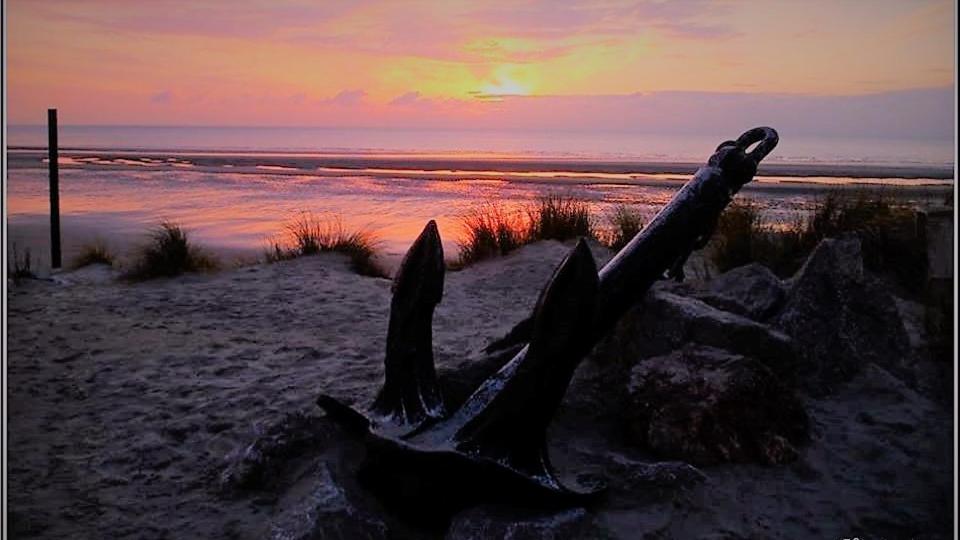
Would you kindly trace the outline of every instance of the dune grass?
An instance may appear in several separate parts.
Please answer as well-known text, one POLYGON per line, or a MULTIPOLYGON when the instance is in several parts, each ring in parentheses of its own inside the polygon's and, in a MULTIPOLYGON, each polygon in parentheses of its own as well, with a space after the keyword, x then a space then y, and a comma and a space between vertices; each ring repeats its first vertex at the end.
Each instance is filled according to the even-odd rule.
POLYGON ((98 240, 81 246, 80 251, 71 261, 70 268, 77 269, 96 264, 105 264, 109 266, 114 266, 116 260, 114 256, 103 241, 98 240))
POLYGON ((498 203, 488 202, 467 212, 460 220, 464 229, 464 238, 460 243, 459 259, 456 267, 462 267, 488 258, 505 255, 527 243, 527 232, 528 226, 520 213, 507 211, 498 203))
POLYGON ((366 229, 348 231, 343 225, 340 217, 321 218, 309 212, 302 212, 286 224, 281 238, 270 243, 264 257, 267 262, 274 262, 327 252, 345 253, 350 259, 352 269, 360 275, 378 277, 389 277, 387 272, 376 261, 378 241, 374 233, 366 229))
POLYGON ((8 276, 16 282, 18 282, 22 279, 32 279, 36 277, 32 267, 32 256, 30 248, 26 248, 22 254, 15 242, 11 244, 12 251, 11 256, 8 260, 8 276))
POLYGON ((547 195, 538 199, 535 204, 527 208, 528 227, 526 237, 528 242, 543 240, 558 240, 563 241, 579 237, 596 238, 593 220, 586 202, 573 198, 554 195, 547 195))
POLYGON ((762 247, 761 243, 765 241, 769 232, 767 227, 761 222, 759 209, 757 205, 751 201, 738 199, 729 204, 721 215, 714 233, 714 248, 711 254, 714 263, 721 272, 756 261, 761 258, 762 247))
POLYGON ((896 204, 882 191, 870 192, 860 192, 846 196, 828 195, 821 203, 811 219, 807 233, 812 242, 850 232, 856 233, 861 240, 865 266, 874 271, 891 273, 904 285, 916 291, 921 285, 926 273, 926 255, 925 242, 919 229, 915 211, 911 208, 896 204))
POLYGON ((755 203, 748 201, 735 202, 728 207, 719 220, 711 253, 712 260, 721 272, 752 262, 761 262, 782 277, 792 275, 821 240, 852 233, 861 239, 865 267, 875 272, 890 275, 909 291, 916 292, 922 288, 926 272, 925 242, 917 226, 914 209, 897 204, 881 191, 836 191, 828 193, 819 199, 810 213, 789 223, 766 223, 761 219, 759 208, 755 203))
POLYGON ((615 251, 619 251, 635 236, 642 230, 645 224, 642 216, 635 208, 622 204, 616 206, 613 211, 607 218, 607 227, 600 235, 600 239, 604 245, 615 251))
POLYGON ((461 241, 458 260, 450 267, 456 269, 490 258, 505 255, 526 244, 542 240, 558 240, 563 241, 579 237, 597 237, 589 207, 586 202, 573 198, 554 195, 547 195, 519 210, 509 211, 496 202, 487 202, 465 213, 461 218, 464 235, 461 241))
POLYGON ((645 227, 643 217, 636 209, 625 205, 616 206, 603 225, 599 226, 586 201, 553 194, 541 197, 524 208, 510 213, 497 203, 488 202, 467 212, 461 219, 465 237, 460 244, 459 259, 450 267, 457 269, 488 258, 505 255, 526 244, 543 240, 555 240, 564 241, 581 237, 594 239, 616 251, 621 249, 645 227))
MULTIPOLYGON (((753 262, 761 262, 783 278, 793 275, 821 240, 851 233, 861 238, 865 266, 875 272, 890 275, 908 291, 916 292, 922 289, 926 270, 925 242, 916 224, 914 210, 897 203, 879 190, 834 190, 818 199, 810 213, 785 222, 770 222, 762 218, 761 208, 756 202, 740 199, 733 202, 720 217, 708 255, 720 273, 753 262)), ((582 236, 597 239, 615 251, 621 249, 645 226, 642 217, 635 209, 621 205, 608 217, 606 227, 598 228, 585 201, 549 194, 521 211, 510 213, 497 203, 487 203, 467 213, 461 220, 465 232, 458 259, 453 267, 458 268, 489 258, 504 255, 528 243, 547 239, 566 240, 582 236)))
POLYGON ((219 261, 190 242, 187 232, 179 225, 165 221, 152 231, 148 243, 140 248, 136 258, 124 276, 128 280, 138 281, 163 277, 172 277, 190 272, 205 272, 217 270, 220 266, 219 261))
POLYGON ((815 245, 809 243, 805 218, 800 217, 788 222, 771 223, 762 219, 760 206, 749 200, 734 200, 720 216, 708 254, 719 271, 723 272, 753 262, 760 262, 782 277, 790 276, 798 269, 815 245))

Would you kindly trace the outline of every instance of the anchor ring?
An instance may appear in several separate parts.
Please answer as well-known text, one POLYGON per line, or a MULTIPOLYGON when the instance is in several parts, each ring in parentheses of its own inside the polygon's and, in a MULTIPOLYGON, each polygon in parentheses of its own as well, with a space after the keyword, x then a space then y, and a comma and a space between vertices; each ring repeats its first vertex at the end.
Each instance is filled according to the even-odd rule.
POLYGON ((736 146, 745 151, 748 147, 755 143, 759 143, 751 152, 747 153, 747 157, 754 161, 758 165, 777 145, 779 141, 778 133, 773 128, 767 127, 757 127, 744 132, 735 142, 736 146))

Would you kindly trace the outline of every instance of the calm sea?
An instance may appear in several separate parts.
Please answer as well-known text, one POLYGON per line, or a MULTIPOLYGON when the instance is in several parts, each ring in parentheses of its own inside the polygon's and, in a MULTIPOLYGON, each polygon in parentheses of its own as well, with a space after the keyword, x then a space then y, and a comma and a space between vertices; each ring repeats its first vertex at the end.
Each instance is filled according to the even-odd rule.
MULTIPOLYGON (((719 142, 739 135, 728 133, 707 133, 686 136, 627 133, 590 133, 543 131, 514 132, 429 130, 307 128, 293 127, 169 127, 147 126, 60 126, 60 147, 66 148, 107 149, 291 152, 387 153, 436 154, 490 154, 556 158, 655 161, 703 162, 719 142)), ((853 163, 952 166, 954 159, 954 140, 863 138, 810 138, 781 132, 781 143, 767 161, 790 163, 853 163)), ((8 126, 9 147, 27 146, 46 147, 46 126, 8 126)))

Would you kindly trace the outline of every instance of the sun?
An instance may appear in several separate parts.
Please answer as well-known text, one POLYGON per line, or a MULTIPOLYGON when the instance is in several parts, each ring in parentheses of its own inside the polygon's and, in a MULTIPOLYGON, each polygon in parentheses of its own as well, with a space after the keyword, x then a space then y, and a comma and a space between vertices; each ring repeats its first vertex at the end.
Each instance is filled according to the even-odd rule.
POLYGON ((486 95, 495 96, 529 95, 530 89, 526 86, 509 77, 499 77, 496 82, 487 84, 480 88, 480 92, 486 95))

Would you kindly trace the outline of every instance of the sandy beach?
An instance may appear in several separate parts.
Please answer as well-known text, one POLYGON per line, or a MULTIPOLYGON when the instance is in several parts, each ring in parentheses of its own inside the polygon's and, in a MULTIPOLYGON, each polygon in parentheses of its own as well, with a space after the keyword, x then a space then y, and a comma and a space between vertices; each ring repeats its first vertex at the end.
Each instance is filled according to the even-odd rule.
MULTIPOLYGON (((383 521, 382 536, 441 537, 398 526, 352 478, 363 449, 324 420, 314 401, 321 391, 358 404, 370 403, 381 379, 391 281, 352 274, 344 257, 330 254, 222 272, 133 284, 112 281, 112 270, 98 266, 57 274, 52 281, 28 280, 10 288, 8 331, 10 532, 16 538, 349 538, 357 520, 383 521), (224 476, 246 448, 297 410, 311 416, 310 446, 292 468, 310 466, 309 474, 286 471, 268 489, 245 491, 224 487, 224 476), (307 534, 297 530, 310 515, 321 527, 307 534)), ((592 508, 519 515, 516 522, 569 537, 612 538, 948 538, 952 520, 952 417, 948 402, 872 363, 836 392, 825 396, 801 395, 812 424, 812 437, 795 462, 784 465, 728 464, 693 468, 674 462, 660 464, 644 450, 624 444, 610 420, 611 411, 597 410, 591 401, 602 365, 589 359, 580 368, 550 431, 550 451, 563 473, 590 473, 607 479, 610 493, 592 508)), ((449 273, 434 323, 434 341, 440 370, 470 362, 482 348, 528 314, 539 290, 570 246, 550 241, 529 245, 508 256, 449 273)), ((477 511, 455 518, 447 538, 483 537, 485 513, 477 511)), ((900 301, 906 328, 917 337, 917 303, 900 301)), ((929 381, 935 367, 930 362, 916 362, 917 378, 929 381)), ((591 247, 601 263, 611 254, 595 244, 591 247)))
POLYGON ((42 540, 541 540, 944 540, 956 537, 956 1, 816 2, 615 0, 415 2, 4 0, 3 245, 5 269, 3 538, 42 540))

